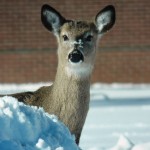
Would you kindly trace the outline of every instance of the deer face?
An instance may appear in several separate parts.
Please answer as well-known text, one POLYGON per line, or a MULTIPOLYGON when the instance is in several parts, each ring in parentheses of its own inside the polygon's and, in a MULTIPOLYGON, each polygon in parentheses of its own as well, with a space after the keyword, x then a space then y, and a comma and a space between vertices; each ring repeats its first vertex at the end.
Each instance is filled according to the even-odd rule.
POLYGON ((59 46, 58 51, 59 59, 61 62, 65 67, 68 73, 69 74, 73 74, 77 75, 82 73, 83 74, 90 73, 92 70, 94 62, 95 56, 95 51, 97 35, 96 33, 97 33, 95 25, 91 22, 92 23, 81 21, 68 21, 70 22, 66 22, 60 29, 60 33, 58 39, 59 46))
POLYGON ((82 21, 77 21, 67 20, 58 12, 53 8, 45 4, 42 8, 41 14, 41 18, 44 25, 47 29, 51 31, 56 35, 58 43, 58 51, 59 65, 61 65, 66 71, 69 76, 73 75, 78 76, 85 76, 91 74, 94 64, 96 48, 96 44, 99 37, 100 37, 114 25, 115 19, 115 10, 113 6, 108 6, 101 11, 96 15, 95 20, 94 22, 82 21))

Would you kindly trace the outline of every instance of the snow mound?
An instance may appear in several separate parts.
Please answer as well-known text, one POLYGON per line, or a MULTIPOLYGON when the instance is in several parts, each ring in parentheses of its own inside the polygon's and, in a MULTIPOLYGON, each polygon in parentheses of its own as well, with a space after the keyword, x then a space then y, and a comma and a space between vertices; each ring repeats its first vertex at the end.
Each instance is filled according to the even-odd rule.
POLYGON ((42 108, 38 108, 34 106, 27 106, 22 103, 18 102, 16 99, 11 97, 6 96, 1 98, 0 99, 0 149, 3 150, 71 150, 77 150, 79 149, 74 140, 67 127, 56 118, 56 116, 45 113, 43 109, 42 108))
POLYGON ((116 145, 117 146, 115 146, 109 150, 131 150, 131 149, 133 146, 133 144, 128 138, 123 135, 121 135, 116 145))
POLYGON ((126 137, 127 136, 121 135, 116 145, 117 146, 113 146, 115 147, 108 149, 111 150, 150 150, 150 142, 148 143, 144 143, 135 145, 126 137))

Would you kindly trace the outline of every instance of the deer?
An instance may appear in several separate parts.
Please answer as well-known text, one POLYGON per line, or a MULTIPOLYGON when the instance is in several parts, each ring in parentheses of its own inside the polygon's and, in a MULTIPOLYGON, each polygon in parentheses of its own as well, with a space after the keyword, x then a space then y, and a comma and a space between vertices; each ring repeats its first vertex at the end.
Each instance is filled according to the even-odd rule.
POLYGON ((48 4, 44 4, 41 9, 41 19, 42 23, 46 29, 54 34, 57 40, 58 46, 57 52, 58 60, 58 64, 55 79, 52 85, 48 86, 44 86, 33 92, 29 92, 17 93, 9 95, 16 98, 19 102, 23 102, 25 104, 34 106, 41 107, 50 114, 56 115, 70 130, 71 134, 75 135, 75 141, 78 146, 79 144, 81 134, 86 118, 89 109, 90 97, 90 87, 91 77, 95 62, 96 52, 97 47, 99 39, 108 31, 112 28, 115 23, 115 19, 116 17, 115 13, 115 9, 113 5, 109 5, 104 8, 98 12, 94 19, 89 21, 85 20, 74 20, 66 19, 56 10, 48 4))

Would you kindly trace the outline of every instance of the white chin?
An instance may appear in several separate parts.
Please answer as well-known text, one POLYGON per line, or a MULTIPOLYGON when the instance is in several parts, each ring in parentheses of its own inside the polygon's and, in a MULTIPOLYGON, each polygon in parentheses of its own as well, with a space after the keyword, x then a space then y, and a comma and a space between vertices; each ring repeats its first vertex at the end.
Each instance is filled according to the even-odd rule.
POLYGON ((82 78, 86 77, 90 75, 93 69, 93 66, 82 63, 84 62, 72 63, 72 62, 67 66, 66 65, 65 70, 68 76, 69 77, 82 78))

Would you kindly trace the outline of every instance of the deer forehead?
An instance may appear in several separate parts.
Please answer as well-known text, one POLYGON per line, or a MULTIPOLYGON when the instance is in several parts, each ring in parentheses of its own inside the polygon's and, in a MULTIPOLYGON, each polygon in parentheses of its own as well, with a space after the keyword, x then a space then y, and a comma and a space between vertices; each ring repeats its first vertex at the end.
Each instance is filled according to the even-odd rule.
POLYGON ((96 27, 94 23, 85 21, 71 21, 67 22, 62 26, 60 30, 61 34, 62 35, 66 35, 74 37, 79 37, 89 34, 93 34, 97 32, 96 29, 96 27))

